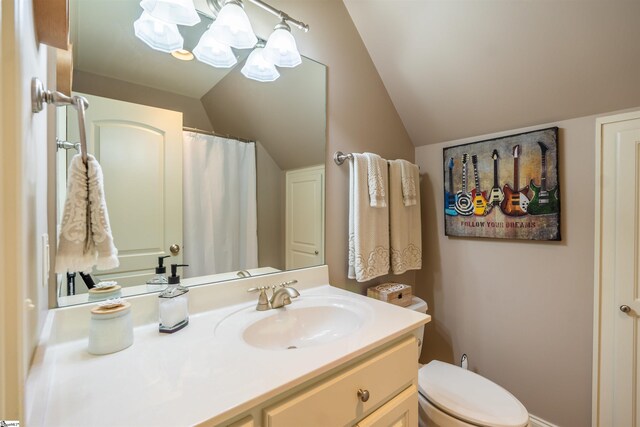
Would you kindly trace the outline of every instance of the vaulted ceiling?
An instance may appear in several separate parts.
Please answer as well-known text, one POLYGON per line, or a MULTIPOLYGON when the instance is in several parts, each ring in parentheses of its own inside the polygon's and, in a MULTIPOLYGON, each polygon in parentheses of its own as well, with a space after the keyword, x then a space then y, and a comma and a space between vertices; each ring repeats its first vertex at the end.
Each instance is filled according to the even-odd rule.
POLYGON ((417 146, 599 113, 640 106, 640 1, 545 0, 541 1, 489 0, 343 0, 413 142, 417 146))

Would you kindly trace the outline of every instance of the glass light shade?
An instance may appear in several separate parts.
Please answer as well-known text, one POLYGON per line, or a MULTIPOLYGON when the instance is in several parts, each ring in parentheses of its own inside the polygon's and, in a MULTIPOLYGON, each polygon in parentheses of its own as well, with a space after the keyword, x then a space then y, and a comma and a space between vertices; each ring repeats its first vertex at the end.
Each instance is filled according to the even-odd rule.
POLYGON ((297 48, 296 42, 290 31, 285 28, 276 28, 270 36, 264 49, 263 56, 268 61, 279 67, 294 67, 300 64, 302 60, 297 48))
POLYGON ((256 48, 251 53, 247 59, 245 64, 241 71, 242 74, 247 78, 262 82, 268 82, 275 81, 280 75, 274 65, 266 60, 264 58, 262 53, 264 49, 262 48, 256 48))
POLYGON ((204 32, 193 52, 196 58, 200 61, 214 67, 225 68, 231 67, 237 63, 237 60, 230 47, 218 42, 213 35, 210 29, 204 32))
POLYGON ((136 36, 150 47, 159 51, 169 53, 183 48, 183 38, 179 32, 176 24, 170 24, 160 20, 156 19, 143 10, 141 17, 134 22, 134 31, 136 36))
POLYGON ((217 18, 212 24, 210 29, 218 42, 239 49, 253 48, 257 42, 257 38, 254 33, 250 22, 243 8, 237 4, 233 3, 226 3, 218 14, 217 18))
POLYGON ((192 26, 200 22, 200 18, 198 15, 192 0, 142 0, 139 5, 148 13, 154 17, 169 23, 188 26, 192 26))

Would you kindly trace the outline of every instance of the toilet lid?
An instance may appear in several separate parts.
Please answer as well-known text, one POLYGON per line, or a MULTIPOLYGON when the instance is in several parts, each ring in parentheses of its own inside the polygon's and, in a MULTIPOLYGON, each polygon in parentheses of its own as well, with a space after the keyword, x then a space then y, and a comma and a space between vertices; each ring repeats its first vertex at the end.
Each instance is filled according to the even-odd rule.
POLYGON ((513 395, 503 388, 489 380, 472 372, 450 364, 438 361, 433 361, 419 369, 419 388, 421 393, 433 404, 443 411, 456 418, 478 426, 495 427, 525 427, 529 421, 528 411, 513 395))

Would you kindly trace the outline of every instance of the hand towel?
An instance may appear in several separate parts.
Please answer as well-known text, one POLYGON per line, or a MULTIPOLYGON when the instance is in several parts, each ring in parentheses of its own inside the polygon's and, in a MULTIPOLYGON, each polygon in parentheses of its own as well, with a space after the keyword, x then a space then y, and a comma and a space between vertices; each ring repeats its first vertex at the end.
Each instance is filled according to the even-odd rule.
POLYGON ((417 166, 405 160, 399 160, 401 167, 401 172, 402 192, 403 202, 405 206, 411 206, 416 205, 417 201, 416 180, 414 175, 414 169, 418 171, 417 177, 420 174, 417 166))
POLYGON ((409 270, 422 269, 421 222, 419 188, 419 170, 417 166, 403 160, 391 160, 389 164, 389 197, 391 272, 395 274, 401 274, 409 270), (408 177, 414 182, 414 195, 415 203, 411 205, 405 205, 404 199, 402 170, 404 162, 408 163, 406 167, 408 177))
POLYGON ((387 162, 375 153, 363 153, 366 157, 369 200, 371 207, 382 208, 387 207, 386 198, 386 180, 382 177, 387 175, 387 162))
POLYGON ((55 269, 56 273, 63 273, 80 271, 89 274, 94 266, 101 270, 115 268, 119 265, 118 252, 114 245, 103 188, 103 175, 99 164, 93 156, 88 155, 87 164, 82 161, 82 157, 79 153, 72 159, 68 172, 68 182, 67 195, 60 227, 55 269))
MULTIPOLYGON (((390 256, 389 245, 389 209, 372 208, 370 203, 368 187, 368 166, 367 155, 353 153, 353 160, 350 164, 349 222, 349 244, 348 277, 360 282, 367 281, 388 273, 390 256)), ((380 169, 380 176, 383 189, 387 187, 388 178, 387 167, 380 169)))

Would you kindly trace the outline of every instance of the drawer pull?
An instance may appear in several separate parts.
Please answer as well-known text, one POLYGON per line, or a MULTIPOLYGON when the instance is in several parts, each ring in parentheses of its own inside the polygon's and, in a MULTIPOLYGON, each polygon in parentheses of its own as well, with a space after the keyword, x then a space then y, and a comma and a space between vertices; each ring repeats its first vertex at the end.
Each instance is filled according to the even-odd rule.
POLYGON ((368 390, 358 389, 357 394, 358 398, 363 402, 367 402, 369 400, 370 396, 370 394, 368 390))

